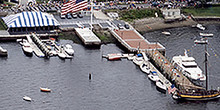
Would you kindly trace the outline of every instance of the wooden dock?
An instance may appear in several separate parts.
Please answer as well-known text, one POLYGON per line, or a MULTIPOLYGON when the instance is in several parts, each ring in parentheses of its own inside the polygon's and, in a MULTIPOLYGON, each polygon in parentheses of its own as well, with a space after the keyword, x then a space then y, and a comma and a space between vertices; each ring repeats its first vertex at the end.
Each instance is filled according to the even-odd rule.
POLYGON ((180 71, 176 70, 169 60, 165 57, 157 50, 152 50, 154 51, 146 51, 146 52, 151 60, 157 67, 159 69, 160 69, 165 77, 175 84, 178 89, 187 91, 193 89, 204 89, 203 87, 197 86, 193 84, 193 83, 189 81, 189 79, 184 76, 180 71))
POLYGON ((141 51, 154 50, 156 49, 163 53, 165 53, 165 47, 163 46, 159 43, 152 43, 148 41, 134 29, 127 30, 123 29, 119 30, 117 29, 113 29, 110 31, 115 38, 125 47, 131 52, 137 52, 139 50, 141 51))
POLYGON ((45 57, 45 55, 38 47, 32 40, 30 37, 30 35, 26 35, 26 37, 32 48, 36 56, 41 57, 45 57))
POLYGON ((88 28, 75 28, 76 33, 83 42, 85 45, 100 45, 101 44, 101 40, 88 28))

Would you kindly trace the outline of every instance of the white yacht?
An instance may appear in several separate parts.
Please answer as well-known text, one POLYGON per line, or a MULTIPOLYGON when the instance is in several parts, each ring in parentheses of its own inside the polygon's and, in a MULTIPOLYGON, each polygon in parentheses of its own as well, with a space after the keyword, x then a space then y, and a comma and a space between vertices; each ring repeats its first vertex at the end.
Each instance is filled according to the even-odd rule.
POLYGON ((181 72, 183 73, 183 75, 187 76, 187 77, 192 79, 195 80, 205 81, 206 79, 205 75, 203 74, 201 69, 199 67, 195 61, 196 60, 192 57, 190 57, 187 55, 187 51, 185 50, 184 56, 178 55, 180 56, 175 56, 172 58, 172 62, 175 68, 181 72))
POLYGON ((70 55, 74 55, 74 51, 71 45, 70 44, 66 44, 64 48, 65 52, 70 55))
POLYGON ((134 63, 139 66, 144 63, 144 59, 142 55, 143 54, 137 54, 133 59, 133 63, 134 63))
POLYGON ((23 39, 23 42, 20 44, 22 44, 22 48, 24 52, 27 56, 32 56, 33 54, 33 50, 30 44, 27 40, 23 39))

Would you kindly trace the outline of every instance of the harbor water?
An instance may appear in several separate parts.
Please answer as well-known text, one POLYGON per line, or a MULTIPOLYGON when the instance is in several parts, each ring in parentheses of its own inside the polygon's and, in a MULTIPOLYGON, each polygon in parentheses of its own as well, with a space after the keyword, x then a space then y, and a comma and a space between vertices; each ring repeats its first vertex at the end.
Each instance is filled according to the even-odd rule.
MULTIPOLYGON (((89 49, 80 44, 76 44, 69 40, 61 40, 60 43, 65 44, 70 43, 75 51, 73 59, 62 60, 57 57, 52 57, 49 59, 39 58, 34 55, 32 57, 28 57, 23 54, 21 47, 17 42, 1 42, 2 47, 8 50, 9 57, 5 58, 0 58, 0 110, 51 110, 157 110, 170 109, 193 110, 218 110, 220 107, 220 100, 205 102, 178 102, 172 99, 170 94, 163 94, 156 90, 156 87, 140 69, 131 61, 124 59, 117 61, 107 61, 106 59, 102 59, 102 54, 115 53, 126 53, 126 52, 114 44, 101 45, 101 49, 89 49), (40 92, 40 87, 48 87, 51 89, 51 93, 46 93, 40 92), (21 98, 25 95, 31 97, 33 101, 31 102, 26 102, 21 98), (89 73, 93 74, 91 80, 89 80, 89 73)), ((189 55, 195 57, 198 64, 203 70, 204 52, 204 46, 200 45, 193 45, 193 39, 202 31, 189 27, 183 27, 181 28, 175 28, 146 33, 143 35, 150 41, 157 41, 163 44, 166 48, 166 56, 171 58, 175 55, 183 55, 185 49, 190 50, 189 55), (166 36, 161 33, 163 31, 167 31, 171 32, 171 36, 166 36)), ((214 34, 214 37, 209 39, 210 45, 216 52, 217 56, 216 57, 209 47, 209 77, 209 88, 213 87, 214 88, 220 86, 220 74, 218 73, 220 70, 219 56, 220 49, 219 45, 220 41, 220 25, 207 25, 207 30, 204 32, 209 32, 214 34)))

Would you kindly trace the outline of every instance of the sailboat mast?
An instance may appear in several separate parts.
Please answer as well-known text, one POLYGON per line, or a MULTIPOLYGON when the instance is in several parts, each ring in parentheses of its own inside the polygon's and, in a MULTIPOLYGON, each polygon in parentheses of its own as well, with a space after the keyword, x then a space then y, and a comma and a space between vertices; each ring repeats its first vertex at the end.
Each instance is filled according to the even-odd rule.
POLYGON ((208 90, 208 75, 207 70, 208 72, 207 67, 208 60, 207 57, 207 44, 205 44, 205 67, 206 81, 206 90, 208 90))

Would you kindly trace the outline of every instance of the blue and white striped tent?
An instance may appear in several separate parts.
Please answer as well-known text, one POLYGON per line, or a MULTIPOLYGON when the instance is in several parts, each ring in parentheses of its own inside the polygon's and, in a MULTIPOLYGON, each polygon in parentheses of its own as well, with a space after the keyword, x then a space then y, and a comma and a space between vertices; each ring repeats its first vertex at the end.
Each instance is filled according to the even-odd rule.
POLYGON ((58 26, 60 25, 58 21, 55 19, 53 15, 47 13, 39 12, 40 11, 36 12, 31 12, 25 11, 27 12, 24 12, 12 15, 7 16, 2 18, 7 26, 9 27, 7 28, 12 28, 29 27, 35 27, 52 26, 58 26))

